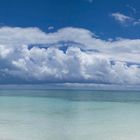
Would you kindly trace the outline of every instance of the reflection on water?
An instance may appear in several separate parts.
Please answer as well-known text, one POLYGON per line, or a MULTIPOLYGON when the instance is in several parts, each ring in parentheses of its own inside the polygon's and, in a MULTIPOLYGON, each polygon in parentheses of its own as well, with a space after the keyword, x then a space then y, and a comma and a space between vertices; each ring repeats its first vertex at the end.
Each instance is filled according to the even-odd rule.
POLYGON ((68 90, 1 90, 0 93, 0 140, 83 140, 87 139, 102 140, 139 140, 140 138, 139 132, 140 126, 139 116, 140 116, 140 92, 116 91, 90 91, 68 90))

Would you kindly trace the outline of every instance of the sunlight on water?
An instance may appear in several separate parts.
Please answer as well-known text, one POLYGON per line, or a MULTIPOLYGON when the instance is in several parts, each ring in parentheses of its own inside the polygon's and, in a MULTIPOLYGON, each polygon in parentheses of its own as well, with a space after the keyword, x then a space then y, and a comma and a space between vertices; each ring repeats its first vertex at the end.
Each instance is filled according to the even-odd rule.
POLYGON ((0 92, 0 140, 92 140, 90 139, 99 140, 140 140, 139 129, 140 131, 140 123, 139 119, 140 115, 140 97, 139 92, 132 92, 94 91, 88 91, 56 90, 17 90, 4 90, 0 92))

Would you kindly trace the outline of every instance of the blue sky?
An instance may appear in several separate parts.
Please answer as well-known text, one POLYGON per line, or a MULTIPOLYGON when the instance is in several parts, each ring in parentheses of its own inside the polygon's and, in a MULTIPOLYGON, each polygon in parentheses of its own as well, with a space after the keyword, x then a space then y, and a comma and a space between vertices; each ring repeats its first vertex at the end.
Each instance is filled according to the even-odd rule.
POLYGON ((34 27, 32 26, 38 27, 43 30, 47 31, 49 25, 50 26, 54 26, 56 30, 60 28, 71 26, 74 27, 79 27, 88 29, 93 32, 94 32, 101 37, 105 39, 112 38, 120 37, 127 38, 139 38, 140 34, 139 27, 140 29, 140 25, 134 26, 130 25, 127 27, 122 26, 116 22, 113 18, 111 18, 110 14, 118 12, 123 14, 134 18, 139 19, 140 15, 140 7, 139 9, 140 1, 138 0, 83 0, 19 0, 1 0, 0 3, 0 21, 1 25, 13 26, 28 27, 34 27))
POLYGON ((139 85, 140 83, 140 39, 140 7, 139 9, 140 1, 136 0, 67 0, 1 0, 0 5, 0 82, 2 84, 31 84, 38 83, 36 84, 53 83, 85 83, 117 85, 139 85))

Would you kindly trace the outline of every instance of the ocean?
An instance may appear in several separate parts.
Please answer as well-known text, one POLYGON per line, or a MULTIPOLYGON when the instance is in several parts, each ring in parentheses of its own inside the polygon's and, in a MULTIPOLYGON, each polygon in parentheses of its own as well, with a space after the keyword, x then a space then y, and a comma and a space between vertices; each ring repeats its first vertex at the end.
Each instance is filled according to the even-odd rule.
POLYGON ((55 90, 38 90, 40 89, 32 90, 23 90, 19 89, 17 90, 11 89, 13 90, 0 90, 0 140, 140 140, 140 91, 111 91, 77 90, 61 90, 63 89, 55 90))

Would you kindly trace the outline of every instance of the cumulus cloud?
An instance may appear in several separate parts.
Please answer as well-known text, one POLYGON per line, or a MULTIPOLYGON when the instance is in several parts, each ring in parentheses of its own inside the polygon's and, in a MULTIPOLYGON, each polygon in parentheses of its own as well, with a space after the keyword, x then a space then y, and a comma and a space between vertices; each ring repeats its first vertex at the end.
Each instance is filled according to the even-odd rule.
POLYGON ((68 82, 73 83, 85 83, 108 84, 122 84, 126 85, 131 84, 140 84, 140 54, 140 39, 133 40, 127 39, 123 39, 108 41, 97 38, 95 34, 86 29, 67 27, 69 28, 64 28, 52 33, 46 33, 37 28, 30 28, 8 27, 1 27, 0 30, 0 82, 3 83, 64 83, 68 82))

